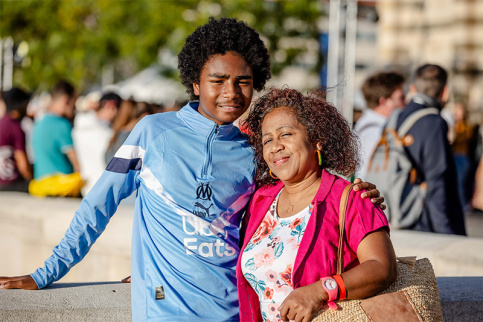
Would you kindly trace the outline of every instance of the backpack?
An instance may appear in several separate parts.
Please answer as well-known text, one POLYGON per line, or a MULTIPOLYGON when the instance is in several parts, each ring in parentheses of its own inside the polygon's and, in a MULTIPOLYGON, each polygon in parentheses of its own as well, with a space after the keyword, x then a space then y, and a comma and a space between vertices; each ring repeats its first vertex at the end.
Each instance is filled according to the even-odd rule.
POLYGON ((398 130, 396 130, 397 121, 402 109, 395 110, 391 115, 385 128, 384 129, 380 140, 374 151, 369 163, 367 173, 364 180, 376 184, 377 188, 384 197, 387 208, 385 212, 391 228, 400 229, 408 228, 417 223, 423 210, 425 196, 427 189, 425 182, 417 183, 418 174, 409 157, 405 148, 413 144, 414 140, 413 135, 407 135, 408 132, 417 121, 426 115, 435 114, 440 114, 437 108, 425 108, 409 115, 406 120, 402 123, 398 130))

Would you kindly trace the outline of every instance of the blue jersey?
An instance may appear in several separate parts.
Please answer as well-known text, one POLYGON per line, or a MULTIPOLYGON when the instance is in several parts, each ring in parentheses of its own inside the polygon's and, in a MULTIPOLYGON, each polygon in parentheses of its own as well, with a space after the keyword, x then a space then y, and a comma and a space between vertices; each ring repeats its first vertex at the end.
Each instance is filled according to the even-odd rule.
POLYGON ((198 102, 191 102, 180 111, 146 116, 139 122, 93 188, 82 202, 60 244, 54 248, 52 256, 45 262, 45 266, 35 271, 32 275, 40 289, 64 276, 73 265, 80 261, 105 228, 120 201, 137 189, 133 233, 131 263, 133 320, 191 321, 196 320, 223 321, 238 320, 238 300, 236 286, 235 268, 239 251, 238 245, 241 216, 254 190, 254 170, 253 152, 246 142, 246 137, 233 124, 220 126, 197 113, 198 102))

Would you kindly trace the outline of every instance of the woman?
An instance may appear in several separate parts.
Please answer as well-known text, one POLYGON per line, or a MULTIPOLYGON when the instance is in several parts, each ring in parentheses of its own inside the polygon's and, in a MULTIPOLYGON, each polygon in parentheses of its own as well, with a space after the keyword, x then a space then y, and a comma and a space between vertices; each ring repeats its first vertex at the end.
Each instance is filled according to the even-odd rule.
POLYGON ((238 288, 241 321, 270 321, 283 320, 308 321, 327 302, 334 306, 332 299, 344 297, 345 292, 348 299, 363 298, 373 295, 389 286, 396 279, 397 269, 394 251, 388 233, 388 223, 382 210, 366 199, 360 198, 361 191, 351 193, 347 209, 346 230, 347 237, 344 249, 345 273, 335 277, 338 239, 338 212, 342 191, 350 183, 328 172, 329 171, 348 176, 354 173, 357 165, 357 141, 345 119, 322 98, 323 93, 319 92, 306 96, 297 91, 285 88, 272 90, 256 102, 246 121, 246 125, 251 134, 251 142, 255 149, 257 164, 257 180, 260 187, 252 198, 243 227, 244 239, 237 267, 238 288), (329 280, 324 286, 320 280, 329 280))

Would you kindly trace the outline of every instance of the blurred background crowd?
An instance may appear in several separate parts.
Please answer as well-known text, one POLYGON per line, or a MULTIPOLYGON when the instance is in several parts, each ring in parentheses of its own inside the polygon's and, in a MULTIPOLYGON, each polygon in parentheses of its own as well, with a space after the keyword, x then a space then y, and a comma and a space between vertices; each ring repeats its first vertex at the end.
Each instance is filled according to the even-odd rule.
POLYGON ((53 1, 25 0, 21 1, 0 1, 0 137, 0 190, 28 191, 36 196, 64 196, 79 197, 87 193, 136 123, 145 115, 177 110, 187 102, 188 97, 178 79, 176 57, 186 36, 210 17, 234 17, 245 21, 262 35, 271 54, 273 77, 268 86, 288 86, 305 91, 324 85, 330 89, 327 99, 338 107, 352 124, 356 124, 361 114, 370 108, 363 94, 363 83, 369 76, 381 71, 395 71, 405 80, 399 83, 403 96, 408 96, 413 71, 424 62, 438 64, 449 72, 449 99, 442 113, 448 125, 448 139, 451 145, 457 170, 459 195, 466 213, 474 214, 483 211, 483 169, 481 165, 483 124, 483 2, 472 0, 390 0, 368 1, 344 0, 308 0, 128 1, 91 0, 53 1))

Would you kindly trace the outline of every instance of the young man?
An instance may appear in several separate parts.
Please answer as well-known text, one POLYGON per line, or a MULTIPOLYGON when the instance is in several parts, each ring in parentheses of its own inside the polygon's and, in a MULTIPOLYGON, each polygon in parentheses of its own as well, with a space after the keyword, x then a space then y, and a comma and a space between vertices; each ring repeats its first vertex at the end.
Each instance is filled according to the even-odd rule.
MULTIPOLYGON (((188 321, 198 320, 221 321, 238 321, 238 301, 236 285, 235 267, 239 251, 239 226, 244 209, 254 189, 254 170, 253 153, 246 141, 246 137, 231 123, 246 111, 252 99, 253 89, 261 90, 270 76, 270 64, 268 52, 256 31, 234 19, 210 19, 208 23, 198 28, 188 38, 179 55, 180 78, 193 100, 180 111, 146 116, 138 123, 123 146, 118 151, 99 180, 80 206, 64 238, 43 267, 30 275, 14 278, 0 278, 0 288, 16 288, 35 289, 44 287, 61 278, 76 263, 80 261, 106 226, 121 200, 137 190, 136 210, 134 221, 131 263, 132 283, 131 290, 133 320, 188 321)), ((376 191, 367 193, 369 197, 379 195, 376 191)))
MULTIPOLYGON (((446 121, 439 115, 431 114, 423 117, 414 124, 408 132, 414 139, 414 143, 406 147, 408 153, 414 165, 418 171, 418 182, 426 182, 427 188, 423 210, 419 219, 410 229, 430 232, 451 234, 466 235, 464 216, 457 189, 456 170, 451 149, 447 138, 448 128, 446 121)), ((438 65, 427 64, 421 66, 416 70, 414 82, 410 87, 412 99, 399 116, 397 124, 398 128, 411 114, 429 108, 437 108, 440 112, 449 97, 447 83, 448 73, 438 65)))
POLYGON ((63 196, 76 197, 80 195, 80 189, 82 185, 82 181, 79 172, 80 168, 73 144, 71 133, 72 129, 71 120, 74 115, 74 105, 76 96, 74 88, 71 84, 65 81, 59 81, 52 90, 51 95, 51 100, 46 115, 34 125, 32 144, 35 158, 34 169, 34 179, 30 183, 29 190, 30 194, 41 197, 50 196, 63 196))
POLYGON ((394 110, 398 108, 403 108, 405 104, 405 97, 403 89, 404 81, 404 77, 398 73, 392 72, 379 72, 367 78, 362 87, 362 90, 368 107, 354 126, 354 132, 361 138, 361 156, 362 164, 361 168, 357 171, 356 176, 364 180, 370 160, 375 149, 380 140, 383 129, 389 117, 394 110))
POLYGON ((0 191, 13 191, 28 192, 29 181, 33 178, 32 168, 28 160, 26 149, 26 143, 25 134, 21 127, 21 122, 26 114, 27 105, 31 96, 19 88, 15 87, 2 93, 0 99, 0 191))

